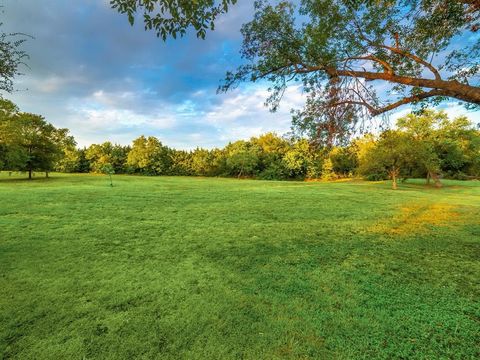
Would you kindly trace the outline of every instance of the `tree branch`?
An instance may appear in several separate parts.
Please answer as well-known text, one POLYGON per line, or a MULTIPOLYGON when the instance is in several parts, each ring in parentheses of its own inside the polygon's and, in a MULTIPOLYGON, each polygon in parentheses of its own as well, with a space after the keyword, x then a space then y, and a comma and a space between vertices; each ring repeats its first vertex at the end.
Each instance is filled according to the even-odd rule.
POLYGON ((399 107, 402 105, 414 102, 417 102, 424 99, 437 96, 448 96, 447 92, 440 90, 435 89, 430 91, 403 98, 403 99, 387 105, 380 108, 377 108, 367 102, 361 97, 362 101, 352 100, 347 100, 338 102, 331 104, 331 106, 350 105, 358 105, 366 107, 369 111, 372 116, 377 116, 381 114, 385 113, 399 107))
POLYGON ((353 60, 367 60, 376 62, 382 65, 383 68, 385 72, 390 74, 394 74, 394 71, 390 64, 383 60, 370 54, 366 56, 350 57, 340 60, 342 62, 347 62, 353 60))

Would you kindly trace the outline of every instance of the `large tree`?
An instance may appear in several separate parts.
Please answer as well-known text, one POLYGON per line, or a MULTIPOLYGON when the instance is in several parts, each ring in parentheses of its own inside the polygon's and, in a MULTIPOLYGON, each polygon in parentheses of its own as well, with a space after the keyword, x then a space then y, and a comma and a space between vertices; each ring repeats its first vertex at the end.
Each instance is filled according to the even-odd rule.
MULTIPOLYGON (((450 97, 464 102, 472 108, 480 105, 480 89, 477 84, 480 67, 480 39, 478 35, 480 11, 480 0, 324 0, 272 1, 256 1, 254 19, 242 27, 244 39, 242 54, 247 63, 234 72, 230 72, 220 90, 226 91, 242 82, 265 80, 271 82, 272 95, 267 102, 276 109, 288 84, 293 82, 302 84, 304 91, 308 94, 305 107, 294 115, 294 126, 314 138, 334 143, 372 117, 384 114, 402 105, 430 102, 437 103, 450 97)), ((213 0, 186 1, 152 0, 145 1, 125 0, 113 0, 112 4, 131 16, 143 6, 146 28, 155 28, 164 38, 170 34, 174 36, 191 26, 198 30, 195 18, 201 23, 212 24, 218 14, 226 10, 235 1, 222 1, 221 11, 212 11, 220 3, 213 0)))
POLYGON ((313 137, 332 143, 339 139, 333 135, 345 135, 358 126, 360 121, 386 113, 402 105, 427 101, 439 102, 449 97, 465 102, 471 107, 478 107, 480 103, 480 89, 478 85, 478 74, 480 70, 480 39, 476 34, 468 41, 468 32, 477 31, 478 5, 456 0, 437 1, 431 0, 380 0, 362 1, 340 0, 302 0, 300 8, 288 1, 282 1, 274 7, 265 1, 257 1, 255 18, 243 27, 244 40, 242 54, 248 63, 229 75, 221 90, 225 91, 244 81, 266 80, 272 83, 272 94, 268 101, 275 110, 289 82, 301 83, 308 96, 304 110, 297 112, 294 119, 299 128, 313 137), (461 39, 462 48, 454 42, 461 39))
POLYGON ((69 136, 67 129, 58 129, 48 122, 40 115, 19 112, 17 107, 10 101, 2 99, 0 102, 0 162, 4 169, 9 170, 27 171, 31 180, 33 171, 44 171, 48 176, 48 172, 53 170, 55 165, 61 158, 64 154, 63 149, 67 146, 73 147, 75 144, 73 137, 69 136))

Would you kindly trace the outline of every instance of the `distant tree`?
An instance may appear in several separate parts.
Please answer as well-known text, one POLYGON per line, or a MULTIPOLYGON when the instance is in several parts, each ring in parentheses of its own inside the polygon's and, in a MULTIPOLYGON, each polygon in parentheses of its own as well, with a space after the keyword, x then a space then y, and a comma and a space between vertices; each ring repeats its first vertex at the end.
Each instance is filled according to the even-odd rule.
POLYGON ((330 157, 327 157, 322 164, 321 173, 321 179, 329 181, 334 180, 339 178, 338 174, 335 172, 334 168, 333 163, 330 157))
POLYGON ((420 113, 408 115, 399 119, 397 123, 398 128, 411 138, 410 143, 416 154, 416 167, 421 173, 426 174, 428 180, 433 179, 437 187, 442 186, 439 178, 441 173, 446 173, 452 176, 465 176, 469 168, 475 161, 478 149, 475 141, 478 136, 478 132, 467 118, 463 116, 450 120, 444 111, 425 110, 420 113))
POLYGON ((358 161, 355 150, 351 145, 347 147, 336 147, 332 148, 328 154, 328 158, 332 164, 332 168, 333 172, 341 177, 347 177, 352 175, 356 170, 358 161))
POLYGON ((77 150, 78 158, 78 160, 74 170, 74 172, 81 173, 87 173, 90 171, 91 165, 89 160, 87 159, 86 154, 87 149, 86 148, 82 148, 77 150))
POLYGON ((190 157, 191 160, 190 165, 194 175, 201 176, 210 176, 215 174, 216 170, 214 164, 214 158, 212 152, 205 149, 197 148, 191 152, 190 157))
POLYGON ((293 142, 283 157, 283 161, 289 173, 289 178, 318 178, 321 174, 321 169, 323 165, 323 160, 319 162, 319 158, 322 154, 305 139, 300 139, 293 142))
POLYGON ((75 147, 71 148, 70 147, 62 148, 63 156, 56 162, 55 167, 55 171, 66 173, 70 173, 79 172, 78 170, 80 159, 80 153, 75 147))
POLYGON ((364 163, 361 168, 367 177, 376 174, 380 178, 382 173, 387 175, 392 181, 392 188, 397 190, 397 184, 399 177, 408 175, 409 166, 413 160, 414 152, 409 141, 410 139, 407 135, 397 130, 388 130, 382 133, 376 144, 366 155, 363 159, 364 163))
POLYGON ((116 173, 126 173, 126 166, 127 158, 130 148, 115 144, 107 141, 101 144, 94 144, 88 147, 85 152, 85 158, 90 164, 90 171, 97 173, 102 173, 102 169, 104 165, 108 164, 112 165, 116 173))
POLYGON ((0 155, 4 168, 11 170, 27 171, 31 180, 33 171, 44 171, 48 178, 48 173, 54 169, 55 164, 63 155, 62 148, 65 144, 74 140, 68 134, 68 129, 57 129, 52 125, 46 122, 42 116, 28 113, 20 113, 11 102, 4 100, 1 103, 3 108, 0 116, 0 144, 2 151, 0 155))
POLYGON ((436 152, 435 140, 436 136, 436 126, 440 120, 448 118, 446 114, 442 112, 437 112, 430 110, 426 110, 417 115, 413 113, 401 118, 397 122, 397 126, 408 138, 409 145, 414 153, 414 157, 410 167, 419 169, 422 174, 426 174, 428 181, 433 178, 437 187, 441 187, 440 176, 440 160, 436 152))
POLYGON ((374 135, 370 133, 368 133, 361 137, 353 140, 351 144, 352 149, 355 153, 355 156, 357 160, 357 164, 356 173, 359 174, 365 174, 367 171, 361 168, 364 166, 368 165, 367 161, 367 157, 370 151, 375 147, 376 143, 376 139, 374 135))
POLYGON ((131 150, 131 146, 123 146, 118 144, 114 144, 111 150, 111 165, 113 166, 115 173, 120 174, 129 172, 127 164, 128 155, 131 150))
POLYGON ((133 141, 133 144, 127 158, 127 165, 133 168, 134 171, 142 173, 146 175, 163 175, 168 173, 171 165, 170 150, 161 143, 157 138, 141 136, 133 141))
POLYGON ((480 133, 465 116, 460 116, 452 120, 444 119, 440 123, 436 132, 435 141, 436 152, 440 160, 440 165, 441 171, 450 177, 462 179, 470 177, 480 177, 480 133))
MULTIPOLYGON (((56 144, 60 151, 57 152, 57 157, 54 162, 54 169, 61 172, 73 172, 75 169, 78 162, 78 152, 76 148, 76 142, 73 136, 69 135, 68 129, 58 129, 53 135, 53 140, 56 144)), ((47 174, 48 177, 48 171, 47 174)))
POLYGON ((171 165, 170 171, 171 175, 186 176, 190 175, 194 175, 192 168, 192 162, 191 155, 188 151, 180 150, 176 150, 172 149, 170 153, 171 165))
POLYGON ((259 149, 259 158, 258 177, 267 180, 279 180, 288 178, 289 172, 283 159, 290 146, 289 142, 274 133, 267 133, 257 137, 250 138, 250 142, 259 149))
POLYGON ((102 164, 101 172, 109 176, 110 182, 110 186, 113 187, 113 184, 112 175, 116 174, 114 168, 112 164, 107 163, 103 165, 102 164))
POLYGON ((11 137, 16 134, 12 131, 12 127, 11 123, 13 119, 18 117, 19 109, 14 103, 8 100, 0 98, 0 170, 9 169, 11 170, 17 167, 19 163, 26 161, 26 155, 22 153, 20 148, 13 144, 17 144, 11 137))
POLYGON ((111 164, 112 160, 111 152, 112 154, 113 144, 110 142, 105 142, 102 144, 93 144, 89 146, 86 150, 85 154, 86 158, 90 163, 90 171, 96 173, 102 173, 102 168, 107 164, 111 164))
POLYGON ((260 149, 249 142, 241 140, 228 144, 225 149, 226 157, 226 166, 229 175, 239 177, 252 177, 258 174, 259 158, 260 149))

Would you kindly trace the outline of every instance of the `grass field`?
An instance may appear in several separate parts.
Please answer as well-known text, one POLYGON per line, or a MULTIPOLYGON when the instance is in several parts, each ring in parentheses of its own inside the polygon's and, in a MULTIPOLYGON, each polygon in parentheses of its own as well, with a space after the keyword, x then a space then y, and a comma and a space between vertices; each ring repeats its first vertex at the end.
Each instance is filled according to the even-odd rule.
POLYGON ((450 182, 441 190, 411 181, 392 192, 389 183, 348 182, 336 183, 270 182, 224 179, 115 176, 113 189, 105 176, 55 175, 50 179, 21 180, 3 173, 0 177, 0 357, 23 359, 412 359, 479 359, 480 353, 480 182, 450 182))

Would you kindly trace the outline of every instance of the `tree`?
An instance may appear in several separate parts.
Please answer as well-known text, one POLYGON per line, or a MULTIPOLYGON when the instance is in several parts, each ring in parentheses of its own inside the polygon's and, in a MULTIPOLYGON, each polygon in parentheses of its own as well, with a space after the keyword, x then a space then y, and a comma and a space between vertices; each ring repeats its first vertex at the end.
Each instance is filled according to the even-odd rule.
POLYGON ((437 128, 440 122, 447 120, 448 116, 442 111, 438 112, 431 110, 425 110, 418 114, 412 113, 397 120, 397 126, 409 139, 410 146, 414 151, 414 160, 416 163, 411 167, 415 167, 427 176, 427 183, 433 178, 437 187, 441 187, 440 176, 440 160, 436 151, 436 142, 437 128))
POLYGON ((397 182, 399 177, 408 175, 409 164, 411 164, 414 152, 409 141, 409 137, 397 130, 388 130, 382 133, 376 144, 366 155, 363 159, 364 163, 360 165, 364 175, 369 176, 375 173, 378 178, 382 177, 382 173, 387 174, 392 181, 392 188, 397 190, 397 182))
MULTIPOLYGON (((54 165, 55 170, 65 172, 73 172, 77 166, 79 158, 78 153, 76 146, 77 144, 73 136, 68 134, 68 129, 58 129, 53 135, 53 140, 60 150, 57 153, 57 158, 54 165)), ((48 171, 47 174, 48 177, 48 171)))
POLYGON ((11 122, 18 117, 19 109, 14 103, 8 100, 0 98, 0 170, 7 169, 14 169, 21 163, 25 161, 25 157, 21 150, 12 139, 12 135, 16 135, 12 130, 11 122))
POLYGON ((91 165, 89 160, 87 159, 86 154, 87 149, 86 148, 82 148, 77 150, 78 156, 78 160, 73 172, 83 173, 87 173, 90 171, 91 165))
POLYGON ((193 28, 199 38, 205 38, 207 29, 214 30, 216 17, 228 11, 229 6, 235 4, 237 0, 222 0, 220 1, 210 0, 112 0, 110 2, 111 6, 119 12, 127 15, 130 24, 134 24, 136 13, 142 13, 145 29, 154 30, 157 36, 166 39, 168 35, 176 38, 178 35, 183 36, 188 28, 193 28))
MULTIPOLYGON (((477 84, 480 67, 480 39, 476 36, 469 36, 468 32, 477 32, 480 27, 480 0, 326 0, 274 1, 260 0, 255 2, 256 9, 253 20, 242 27, 244 40, 241 53, 248 63, 229 73, 219 91, 227 91, 242 82, 266 80, 272 83, 272 93, 267 101, 275 111, 289 83, 301 83, 308 96, 304 109, 296 112, 293 121, 296 129, 312 138, 331 144, 340 142, 371 117, 381 115, 406 104, 425 106, 428 102, 436 104, 448 98, 464 101, 469 107, 478 107, 480 103, 480 89, 477 84), (462 49, 455 45, 456 40, 472 39, 462 49), (398 99, 390 100, 393 94, 398 94, 398 99)), ((186 1, 178 0, 111 0, 111 5, 127 15, 133 24, 135 14, 143 12, 146 29, 154 29, 160 37, 183 35, 188 27, 193 26, 202 39, 207 28, 212 28, 218 14, 225 13, 236 0, 222 0, 219 4, 213 0, 186 1)))
POLYGON ((132 167, 136 171, 148 175, 161 175, 167 173, 171 165, 170 150, 161 143, 157 138, 141 136, 133 141, 133 145, 127 157, 127 165, 132 167))
POLYGON ((266 180, 279 180, 288 178, 289 174, 289 170, 287 169, 286 164, 283 160, 283 158, 290 147, 290 143, 286 140, 273 133, 267 133, 255 138, 251 138, 250 141, 253 145, 259 149, 259 177, 266 180))
POLYGON ((110 184, 110 186, 113 187, 113 182, 112 177, 115 173, 114 167, 109 163, 107 163, 102 166, 101 171, 104 175, 105 174, 109 176, 110 184))
POLYGON ((227 170, 229 175, 240 177, 249 176, 255 176, 258 172, 260 148, 247 141, 240 140, 233 143, 228 144, 225 149, 226 159, 227 157, 226 164, 227 170))
POLYGON ((303 178, 307 176, 308 168, 310 163, 311 157, 311 151, 310 144, 305 139, 294 142, 293 144, 287 151, 283 157, 283 161, 286 167, 289 172, 289 177, 298 178, 303 178))
POLYGON ((110 142, 105 142, 102 144, 93 144, 86 149, 85 155, 86 159, 90 162, 90 171, 97 173, 102 173, 103 166, 107 164, 111 164, 112 159, 111 154, 113 146, 110 142))
POLYGON ((191 169, 193 174, 199 176, 212 176, 215 172, 212 153, 208 150, 199 148, 197 148, 192 152, 190 154, 190 163, 191 169))
POLYGON ((421 172, 427 176, 427 181, 432 178, 437 186, 441 185, 439 178, 439 173, 445 173, 452 177, 461 177, 466 176, 474 165, 478 156, 479 149, 477 144, 478 132, 467 118, 462 116, 450 120, 445 112, 441 111, 425 110, 420 113, 410 114, 399 119, 397 123, 398 128, 411 138, 411 146, 415 149, 417 162, 416 166, 421 172))
POLYGON ((352 175, 355 170, 357 166, 357 159, 354 147, 350 146, 348 147, 335 147, 331 149, 328 155, 328 159, 331 161, 332 167, 333 172, 338 175, 342 177, 347 177, 352 175))
POLYGON ((18 108, 8 100, 2 100, 0 103, 1 107, 0 120, 0 145, 1 151, 0 158, 4 168, 11 170, 27 171, 31 180, 33 171, 44 171, 48 178, 48 172, 54 169, 55 163, 62 157, 63 153, 62 149, 67 143, 74 144, 73 138, 69 136, 67 129, 57 129, 52 125, 46 122, 42 116, 34 114, 18 112, 18 108))
POLYGON ((170 171, 171 175, 181 176, 185 176, 194 175, 192 168, 191 153, 183 150, 178 150, 172 149, 170 155, 171 162, 171 166, 170 171))
POLYGON ((228 75, 220 91, 227 91, 242 82, 264 80, 271 81, 273 92, 267 101, 275 111, 287 86, 292 82, 301 84, 308 95, 304 109, 295 113, 294 122, 299 130, 311 137, 332 144, 339 142, 370 117, 383 114, 405 104, 414 104, 429 100, 436 104, 449 97, 465 102, 472 107, 480 106, 480 89, 477 83, 477 76, 480 70, 480 40, 477 36, 461 50, 451 42, 470 31, 476 31, 480 9, 478 1, 445 0, 362 0, 302 0, 299 8, 289 1, 281 1, 274 7, 267 1, 257 1, 254 19, 242 27, 243 41, 242 54, 247 63, 228 75), (393 94, 399 94, 398 100, 390 101, 393 94), (375 91, 389 85, 388 91, 375 91), (299 14, 303 21, 296 19, 299 14))

